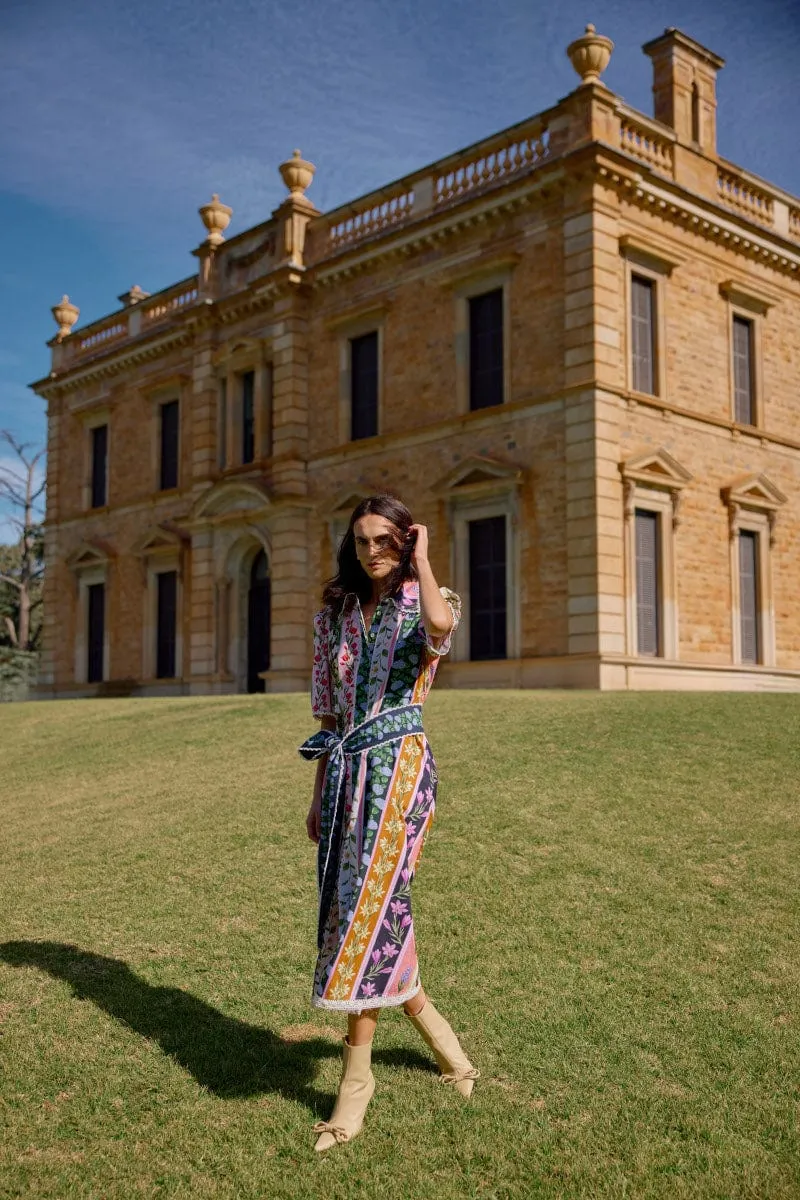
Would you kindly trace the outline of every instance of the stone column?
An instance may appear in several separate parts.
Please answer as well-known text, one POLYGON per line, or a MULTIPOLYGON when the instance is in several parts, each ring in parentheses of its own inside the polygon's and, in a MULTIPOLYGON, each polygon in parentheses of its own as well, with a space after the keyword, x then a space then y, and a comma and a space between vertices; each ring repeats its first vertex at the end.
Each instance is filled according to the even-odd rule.
POLYGON ((184 664, 184 677, 188 678, 190 694, 206 694, 213 690, 215 628, 215 595, 213 565, 213 530, 209 526, 192 532, 191 565, 188 604, 189 615, 188 664, 184 664))
POLYGON ((568 584, 568 653, 588 656, 588 669, 579 677, 586 686, 614 686, 613 672, 603 665, 604 656, 624 653, 624 530, 620 476, 618 471, 620 399, 606 388, 623 384, 621 297, 623 293, 615 200, 596 184, 576 182, 568 192, 563 229, 565 265, 565 392, 568 584))
POLYGON ((212 359, 213 336, 210 330, 198 332, 194 351, 191 393, 184 398, 190 403, 189 419, 183 418, 181 422, 183 430, 188 430, 191 443, 191 484, 209 481, 217 469, 218 382, 212 359))
POLYGON ((279 507, 270 520, 272 555, 270 565, 271 587, 271 651, 270 668, 266 676, 266 690, 272 692, 306 690, 310 678, 311 646, 307 599, 309 570, 308 561, 308 505, 288 503, 279 507))

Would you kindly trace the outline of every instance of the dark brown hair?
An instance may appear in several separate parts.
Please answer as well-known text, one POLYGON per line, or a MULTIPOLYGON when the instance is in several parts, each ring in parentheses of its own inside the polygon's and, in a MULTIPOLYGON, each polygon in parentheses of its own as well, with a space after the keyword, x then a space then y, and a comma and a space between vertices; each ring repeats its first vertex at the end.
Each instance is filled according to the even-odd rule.
POLYGON ((363 604, 372 596, 372 582, 358 561, 355 544, 354 525, 363 516, 376 515, 387 519, 394 528, 390 532, 390 545, 400 560, 386 580, 387 594, 394 594, 406 580, 417 579, 417 573, 411 562, 414 538, 409 539, 408 530, 413 521, 410 511, 399 498, 390 494, 380 494, 363 499, 356 507, 351 515, 347 531, 339 547, 337 574, 324 584, 322 599, 323 605, 331 608, 337 616, 342 612, 348 595, 355 593, 363 604))

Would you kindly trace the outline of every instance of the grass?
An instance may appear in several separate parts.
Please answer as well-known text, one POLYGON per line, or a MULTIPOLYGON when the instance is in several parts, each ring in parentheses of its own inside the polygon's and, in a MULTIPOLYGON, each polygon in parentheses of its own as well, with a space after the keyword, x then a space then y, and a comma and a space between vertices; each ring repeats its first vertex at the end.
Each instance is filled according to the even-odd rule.
POLYGON ((0 715, 2 748, 0 870, 0 1194, 4 1197, 282 1197, 371 1198, 542 1197, 799 1198, 798 1097, 800 697, 774 695, 660 695, 458 691, 434 693, 426 706, 426 725, 440 770, 439 808, 414 891, 424 983, 484 1073, 468 1106, 437 1082, 427 1050, 399 1011, 381 1017, 374 1055, 377 1090, 361 1137, 321 1158, 312 1153, 311 1123, 328 1115, 338 1081, 341 1020, 308 1007, 314 952, 314 852, 303 831, 314 771, 294 749, 312 729, 305 696, 61 702, 6 706, 0 715))

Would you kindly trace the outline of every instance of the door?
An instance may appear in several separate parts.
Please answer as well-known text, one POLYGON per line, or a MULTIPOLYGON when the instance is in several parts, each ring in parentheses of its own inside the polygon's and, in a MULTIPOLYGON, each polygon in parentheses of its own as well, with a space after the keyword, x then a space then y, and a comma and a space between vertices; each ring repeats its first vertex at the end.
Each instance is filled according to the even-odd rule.
POLYGON ((247 692, 265 692, 265 681, 258 674, 268 669, 270 660, 270 583, 266 553, 262 549, 256 556, 251 567, 248 597, 247 660, 247 692))

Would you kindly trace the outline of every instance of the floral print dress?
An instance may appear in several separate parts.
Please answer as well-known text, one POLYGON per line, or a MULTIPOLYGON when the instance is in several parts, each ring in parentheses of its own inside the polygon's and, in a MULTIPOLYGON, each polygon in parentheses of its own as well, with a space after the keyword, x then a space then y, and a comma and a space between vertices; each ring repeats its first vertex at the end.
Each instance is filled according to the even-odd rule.
MULTIPOLYGON (((311 1002, 317 1007, 349 1011, 403 1004, 420 990, 419 970, 411 902, 411 885, 435 808, 437 770, 424 732, 412 732, 344 757, 339 801, 329 768, 323 781, 319 876, 333 844, 338 852, 331 895, 321 899, 319 947, 311 1002), (337 831, 332 829, 335 808, 339 813, 337 831)), ((367 631, 357 597, 348 598, 340 617, 325 608, 314 619, 314 656, 312 676, 312 711, 315 717, 334 716, 340 738, 369 719, 404 706, 421 706, 433 682, 440 657, 447 653, 462 611, 459 596, 445 587, 440 590, 452 613, 454 627, 437 645, 430 639, 421 620, 418 581, 406 581, 395 595, 382 598, 367 631)))

